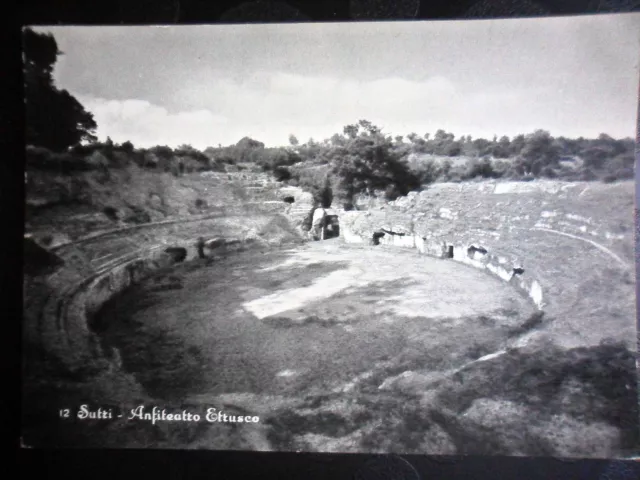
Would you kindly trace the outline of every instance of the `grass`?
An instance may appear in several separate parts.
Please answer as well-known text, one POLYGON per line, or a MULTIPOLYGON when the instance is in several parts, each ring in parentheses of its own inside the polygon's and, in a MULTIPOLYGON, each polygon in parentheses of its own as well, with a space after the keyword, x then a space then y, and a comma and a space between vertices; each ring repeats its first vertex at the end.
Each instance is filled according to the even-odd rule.
MULTIPOLYGON (((332 437, 352 436, 359 439, 352 451, 414 453, 557 456, 601 455, 606 451, 615 456, 616 449, 631 449, 638 446, 636 421, 638 411, 634 390, 625 388, 625 382, 635 384, 633 357, 623 345, 618 344, 563 352, 552 347, 528 353, 519 352, 469 366, 461 382, 451 376, 436 384, 428 394, 428 401, 411 398, 398 391, 371 394, 361 390, 347 397, 326 395, 310 399, 293 411, 278 412, 273 424, 272 439, 278 448, 289 449, 309 433, 332 437)), ((401 370, 396 366, 388 374, 401 370)))
POLYGON ((226 182, 194 173, 177 178, 169 173, 146 170, 132 163, 120 168, 113 167, 106 172, 93 170, 76 172, 72 175, 61 174, 54 171, 32 170, 28 171, 26 227, 28 231, 43 232, 54 230, 64 231, 74 238, 95 230, 113 228, 113 223, 121 219, 126 223, 145 223, 177 217, 206 213, 220 204, 242 206, 249 200, 271 199, 269 191, 251 198, 240 180, 226 182))

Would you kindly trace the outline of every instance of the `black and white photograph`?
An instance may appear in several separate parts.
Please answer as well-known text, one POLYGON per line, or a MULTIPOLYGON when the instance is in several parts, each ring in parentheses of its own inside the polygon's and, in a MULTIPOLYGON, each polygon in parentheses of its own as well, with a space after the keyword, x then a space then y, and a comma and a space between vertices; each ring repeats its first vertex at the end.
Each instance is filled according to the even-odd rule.
POLYGON ((289 24, 136 26, 32 26, 22 29, 26 143, 22 352, 22 446, 26 448, 142 449, 552 457, 602 459, 640 457, 636 267, 636 170, 640 77, 640 13, 521 19, 289 24))

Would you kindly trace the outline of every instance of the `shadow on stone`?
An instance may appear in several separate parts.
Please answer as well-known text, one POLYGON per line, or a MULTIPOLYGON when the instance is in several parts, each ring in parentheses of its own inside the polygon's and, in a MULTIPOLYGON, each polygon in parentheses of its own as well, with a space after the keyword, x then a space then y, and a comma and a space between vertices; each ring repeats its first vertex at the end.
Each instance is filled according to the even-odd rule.
POLYGON ((25 236, 23 244, 24 261, 23 265, 24 273, 30 275, 45 275, 51 273, 64 265, 64 261, 59 257, 39 245, 34 239, 29 236, 25 236))
POLYGON ((175 263, 179 263, 184 261, 185 260, 187 256, 187 252, 186 248, 182 247, 170 247, 166 249, 165 248, 165 253, 168 253, 172 258, 172 259, 175 263))

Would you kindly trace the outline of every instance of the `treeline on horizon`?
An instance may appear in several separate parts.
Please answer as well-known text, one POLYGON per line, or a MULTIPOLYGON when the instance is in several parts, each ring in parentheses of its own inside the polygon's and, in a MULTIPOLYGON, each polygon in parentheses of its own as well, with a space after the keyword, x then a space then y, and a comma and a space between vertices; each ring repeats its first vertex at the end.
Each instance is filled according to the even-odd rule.
POLYGON ((100 143, 95 136, 97 126, 93 116, 67 91, 58 89, 54 84, 52 72, 60 52, 52 35, 36 33, 26 28, 23 35, 26 112, 27 167, 67 174, 84 170, 116 168, 136 164, 140 167, 180 175, 191 172, 213 171, 224 172, 247 170, 271 172, 277 180, 312 191, 318 202, 328 206, 334 197, 346 208, 352 208, 357 194, 380 195, 391 200, 434 182, 458 182, 479 179, 505 179, 526 181, 543 178, 576 181, 599 181, 610 182, 634 178, 635 142, 632 138, 616 139, 602 133, 596 139, 556 137, 544 130, 513 136, 488 139, 454 135, 441 129, 433 134, 394 136, 382 132, 381 128, 364 119, 344 127, 342 131, 323 141, 310 140, 301 144, 293 134, 289 137, 290 145, 285 147, 267 147, 260 141, 246 137, 234 145, 209 147, 201 151, 187 144, 174 148, 161 145, 150 148, 136 148, 130 141, 118 145, 109 139, 100 143))

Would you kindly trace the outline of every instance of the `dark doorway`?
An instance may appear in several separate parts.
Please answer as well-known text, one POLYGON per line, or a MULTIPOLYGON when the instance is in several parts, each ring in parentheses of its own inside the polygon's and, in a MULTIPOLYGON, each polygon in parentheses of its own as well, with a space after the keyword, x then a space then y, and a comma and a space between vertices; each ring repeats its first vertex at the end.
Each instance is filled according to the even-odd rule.
POLYGON ((485 248, 481 247, 476 247, 474 244, 467 249, 467 253, 470 258, 471 258, 476 254, 474 253, 479 253, 483 255, 487 255, 487 251, 485 248))
POLYGON ((380 238, 384 237, 385 233, 380 231, 373 233, 372 240, 373 245, 379 245, 380 243, 380 238))
POLYGON ((451 244, 450 246, 448 246, 447 254, 447 258, 454 258, 454 248, 451 244))

